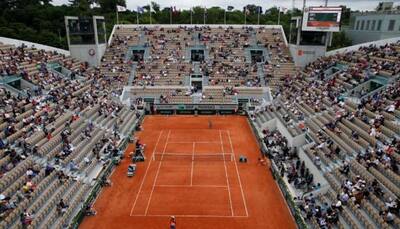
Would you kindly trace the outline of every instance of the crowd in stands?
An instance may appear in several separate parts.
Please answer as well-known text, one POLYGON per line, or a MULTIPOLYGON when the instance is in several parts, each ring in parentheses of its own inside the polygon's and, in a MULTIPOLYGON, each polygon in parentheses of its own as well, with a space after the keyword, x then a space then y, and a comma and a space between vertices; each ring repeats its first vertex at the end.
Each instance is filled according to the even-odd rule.
MULTIPOLYGON (((132 75, 132 65, 137 61, 132 84, 150 90, 154 86, 177 86, 171 89, 158 89, 160 103, 189 101, 182 98, 196 93, 196 88, 181 89, 187 75, 196 73, 207 76, 212 87, 202 91, 201 103, 232 102, 232 97, 245 92, 241 87, 246 86, 251 87, 270 86, 276 99, 273 104, 262 106, 250 115, 260 129, 263 123, 274 118, 279 119, 288 129, 292 136, 306 134, 312 140, 303 150, 324 176, 332 188, 327 193, 296 197, 296 202, 306 218, 317 227, 329 228, 333 225, 345 224, 351 227, 371 227, 394 228, 400 224, 399 202, 400 124, 400 42, 379 46, 371 45, 357 50, 318 59, 300 71, 296 71, 280 30, 273 29, 244 27, 213 28, 206 26, 191 27, 163 28, 159 27, 117 28, 99 67, 91 67, 70 57, 25 46, 13 47, 0 44, 0 77, 18 76, 34 85, 33 89, 26 90, 26 95, 14 93, 6 88, 0 88, 0 210, 1 226, 6 228, 21 225, 28 227, 40 227, 43 222, 62 225, 67 223, 90 187, 80 175, 88 176, 96 166, 105 164, 113 157, 119 155, 119 145, 141 114, 136 110, 143 105, 143 99, 139 98, 128 107, 116 102, 115 98, 121 94, 123 86, 128 84, 132 75), (268 53, 262 63, 251 62, 244 49, 254 45, 265 48, 268 53), (372 93, 363 89, 356 93, 353 89, 359 85, 377 77, 385 79, 387 84, 372 93), (187 47, 206 47, 208 57, 198 63, 191 62, 186 52, 187 47), (130 46, 141 46, 149 50, 147 59, 135 61, 126 57, 130 46), (72 73, 68 77, 51 68, 51 64, 58 64, 72 73), (358 104, 344 97, 351 96, 358 99, 358 104)), ((296 188, 305 192, 319 190, 319 183, 315 184, 313 174, 298 157, 299 149, 288 147, 287 139, 278 132, 262 129, 263 139, 269 154, 277 164, 283 177, 296 188)))
POLYGON ((266 154, 275 161, 280 171, 280 175, 287 178, 288 183, 293 184, 294 187, 305 192, 307 192, 316 188, 314 181, 313 175, 305 165, 304 161, 301 161, 298 156, 297 147, 289 147, 287 140, 279 131, 269 131, 267 128, 262 131, 264 136, 263 140, 266 146, 267 151, 266 154))
MULTIPOLYGON (((121 27, 116 28, 111 45, 103 58, 102 68, 107 76, 111 71, 124 72, 118 80, 122 84, 127 82, 134 86, 162 86, 166 85, 180 87, 186 85, 191 74, 201 74, 208 79, 208 85, 230 88, 241 87, 253 87, 268 86, 274 87, 282 83, 283 77, 294 73, 295 68, 287 47, 283 40, 283 34, 277 29, 245 27, 239 28, 230 26, 226 27, 194 26, 196 27, 179 26, 175 28, 151 27, 144 26, 131 28, 121 27), (255 47, 266 50, 262 57, 254 58, 249 54, 248 47, 255 47), (195 50, 200 49, 205 51, 201 56, 205 58, 198 61, 192 60, 189 50, 195 50), (127 55, 127 51, 132 52, 136 49, 148 49, 142 54, 134 53, 127 55), (136 65, 134 72, 130 72, 132 64, 136 65), (272 71, 267 70, 272 67, 272 71)), ((235 95, 232 89, 214 94, 204 93, 202 103, 209 103, 213 101, 231 103, 232 99, 222 99, 226 94, 235 95)), ((190 101, 186 97, 188 93, 172 95, 173 89, 170 93, 159 94, 164 98, 174 96, 174 99, 162 99, 164 103, 180 103, 190 101)))
POLYGON ((119 75, 104 75, 101 68, 89 68, 86 63, 52 52, 48 52, 25 46, 17 47, 0 44, 0 77, 18 76, 34 86, 17 93, 5 87, 0 88, 0 200, 0 209, 1 227, 8 228, 15 226, 33 228, 37 228, 44 224, 64 226, 69 224, 72 218, 89 191, 92 180, 87 180, 90 173, 110 162, 112 158, 121 154, 119 148, 140 115, 136 104, 126 108, 115 99, 121 89, 118 84, 109 83, 121 78, 119 75), (71 73, 64 75, 51 67, 55 65, 61 66, 71 73))
MULTIPOLYGON (((141 45, 149 50, 148 60, 144 61, 145 55, 140 54, 133 56, 138 59, 133 85, 149 86, 158 85, 183 85, 186 76, 196 71, 186 54, 185 49, 194 45, 207 47, 209 58, 199 62, 199 72, 208 76, 210 85, 219 85, 222 89, 205 91, 201 98, 206 102, 225 101, 232 102, 231 96, 242 92, 234 86, 263 86, 256 64, 246 57, 244 49, 255 42, 257 36, 264 36, 264 29, 241 28, 212 28, 205 26, 191 28, 185 26, 174 29, 153 28, 127 29, 122 28, 117 30, 98 67, 89 67, 87 63, 53 52, 45 51, 23 45, 19 47, 0 44, 0 75, 2 79, 8 77, 20 77, 28 83, 18 94, 5 87, 0 89, 0 155, 1 227, 23 226, 30 228, 40 227, 44 223, 62 225, 67 224, 90 187, 89 183, 84 179, 98 165, 104 164, 113 157, 120 154, 118 147, 139 115, 137 108, 143 107, 143 100, 139 99, 127 107, 115 101, 115 97, 121 94, 123 86, 127 85, 131 74, 133 59, 127 58, 128 46, 141 45)), ((174 90, 170 93, 161 94, 160 101, 168 103, 180 94, 187 96, 197 92, 195 87, 188 90, 174 90)), ((277 55, 281 55, 281 33, 273 32, 270 36, 273 41, 265 46, 279 50, 277 55)))
MULTIPOLYGON (((317 227, 329 228, 336 223, 353 227, 360 225, 367 228, 379 227, 388 228, 395 228, 400 222, 399 202, 400 192, 399 182, 400 178, 399 168, 400 162, 400 82, 399 78, 400 42, 379 46, 373 45, 362 47, 358 50, 321 58, 307 65, 304 69, 295 74, 284 76, 282 85, 278 86, 274 92, 276 99, 275 103, 257 111, 253 115, 253 121, 261 128, 263 123, 274 117, 282 117, 281 122, 289 127, 288 123, 296 126, 303 130, 294 136, 304 132, 310 137, 311 143, 304 148, 305 152, 317 168, 321 170, 332 188, 327 194, 302 197, 296 197, 296 202, 303 211, 305 217, 317 227), (377 90, 371 91, 365 90, 359 93, 353 93, 355 87, 376 77, 378 81, 384 79, 383 86, 377 90), (277 108, 286 110, 283 115, 279 113, 277 108), (347 96, 356 98, 359 102, 346 98, 347 96)), ((285 159, 281 158, 277 163, 284 163, 285 159)), ((294 170, 299 167, 295 164, 290 169, 294 170)))
POLYGON ((295 197, 294 200, 296 204, 303 213, 306 220, 315 222, 317 227, 326 229, 327 228, 331 228, 338 224, 340 211, 340 206, 336 205, 330 205, 326 202, 320 202, 311 192, 311 194, 302 198, 300 197, 295 197))

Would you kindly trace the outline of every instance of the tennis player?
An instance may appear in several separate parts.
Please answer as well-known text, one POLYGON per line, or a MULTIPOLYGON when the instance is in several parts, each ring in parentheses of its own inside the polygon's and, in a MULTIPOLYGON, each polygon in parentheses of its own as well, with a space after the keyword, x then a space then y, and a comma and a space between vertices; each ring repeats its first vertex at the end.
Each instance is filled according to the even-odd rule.
POLYGON ((176 229, 176 220, 175 216, 171 216, 170 218, 170 222, 169 223, 170 225, 170 229, 176 229))
POLYGON ((208 123, 209 130, 210 129, 212 129, 212 122, 209 118, 208 123))

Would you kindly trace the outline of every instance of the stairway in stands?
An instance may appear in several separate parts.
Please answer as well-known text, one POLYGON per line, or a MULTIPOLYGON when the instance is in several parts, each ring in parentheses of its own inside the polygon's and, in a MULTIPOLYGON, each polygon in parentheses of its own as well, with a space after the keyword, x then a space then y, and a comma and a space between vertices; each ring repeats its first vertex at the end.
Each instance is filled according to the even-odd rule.
POLYGON ((129 77, 128 82, 128 86, 133 86, 133 82, 135 77, 135 74, 137 66, 136 64, 133 64, 132 67, 129 77))
POLYGON ((267 86, 266 84, 265 77, 264 68, 264 64, 262 63, 257 63, 257 74, 260 79, 262 87, 263 86, 267 86))
POLYGON ((196 93, 191 96, 193 100, 192 102, 195 104, 199 104, 201 101, 201 95, 202 97, 201 93, 196 93))

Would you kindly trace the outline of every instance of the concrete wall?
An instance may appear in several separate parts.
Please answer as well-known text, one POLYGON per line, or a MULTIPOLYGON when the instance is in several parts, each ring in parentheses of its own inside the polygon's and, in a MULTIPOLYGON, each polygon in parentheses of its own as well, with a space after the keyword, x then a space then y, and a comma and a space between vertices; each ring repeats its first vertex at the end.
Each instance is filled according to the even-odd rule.
POLYGON ((352 40, 352 44, 357 44, 369 42, 374 41, 381 40, 381 33, 376 31, 363 31, 349 30, 345 30, 345 34, 352 40))
MULTIPOLYGON (((286 137, 288 141, 288 145, 291 147, 299 147, 304 145, 305 144, 306 144, 305 134, 303 134, 293 137, 289 132, 282 122, 277 118, 272 119, 262 124, 262 128, 259 130, 262 131, 261 130, 266 128, 272 131, 274 130, 278 130, 282 135, 286 137)), ((261 132, 260 133, 260 137, 262 135, 261 132)))
POLYGON ((325 55, 326 51, 326 47, 324 46, 309 46, 299 45, 289 44, 289 49, 295 63, 296 67, 303 67, 309 63, 314 61, 320 57, 325 55))
POLYGON ((101 58, 103 55, 106 49, 107 45, 105 44, 99 44, 98 48, 95 44, 92 45, 70 45, 70 52, 73 57, 85 62, 85 61, 89 63, 90 66, 96 66, 100 64, 101 58), (90 55, 89 52, 91 49, 95 50, 95 55, 93 56, 90 55))
POLYGON ((4 37, 0 37, 0 42, 5 44, 9 44, 17 46, 21 46, 23 44, 29 47, 35 46, 34 47, 37 49, 48 51, 55 51, 61 54, 68 56, 70 55, 70 52, 66 50, 53 47, 40 44, 26 41, 9 38, 4 37))
POLYGON ((329 183, 328 182, 324 177, 322 171, 317 168, 314 163, 308 156, 304 151, 303 148, 299 148, 299 157, 303 162, 304 160, 305 165, 313 175, 314 177, 314 182, 315 184, 320 183, 321 187, 321 188, 318 192, 323 194, 327 192, 330 187, 329 183))

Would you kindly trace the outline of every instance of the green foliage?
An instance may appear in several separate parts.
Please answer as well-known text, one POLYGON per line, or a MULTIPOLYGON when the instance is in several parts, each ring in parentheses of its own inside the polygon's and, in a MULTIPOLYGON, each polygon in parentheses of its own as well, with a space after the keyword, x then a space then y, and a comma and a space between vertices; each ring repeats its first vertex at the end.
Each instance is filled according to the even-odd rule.
POLYGON ((152 8, 156 13, 160 11, 160 5, 152 1, 151 4, 152 8))
POLYGON ((106 12, 115 11, 116 9, 116 5, 126 6, 126 4, 125 0, 96 0, 95 2, 99 4, 101 6, 102 12, 106 12))
POLYGON ((341 48, 346 47, 352 45, 352 43, 351 39, 346 36, 345 32, 341 31, 342 32, 334 33, 333 32, 332 46, 328 48, 330 49, 328 50, 332 50, 341 48))
MULTIPOLYGON (((116 4, 126 6, 126 0, 69 0, 68 5, 57 6, 53 6, 50 0, 0 0, 0 36, 8 37, 30 41, 67 49, 64 21, 64 16, 80 16, 103 15, 105 18, 107 31, 109 35, 116 21, 116 4), (94 3, 101 7, 90 8, 94 3)), ((139 23, 144 24, 150 23, 150 3, 152 7, 152 23, 156 24, 170 24, 171 14, 170 6, 163 8, 156 2, 151 2, 143 6, 145 12, 139 15, 139 23)), ((207 9, 207 13, 205 19, 206 24, 224 24, 225 9, 220 7, 212 7, 207 9)), ((260 24, 277 24, 279 11, 277 7, 267 9, 263 8, 260 17, 260 24)), ((243 7, 226 12, 226 24, 244 24, 245 20, 243 7)), ((191 13, 189 9, 185 10, 178 10, 172 14, 172 24, 190 24, 190 19, 191 13)), ((125 24, 137 24, 137 15, 136 11, 119 12, 119 22, 125 24)), ((297 9, 285 14, 281 13, 281 24, 287 34, 289 31, 289 22, 291 17, 301 15, 301 11, 297 9)), ((199 6, 194 6, 192 14, 192 20, 193 24, 204 24, 204 8, 199 6)), ((246 5, 251 14, 246 16, 246 20, 247 24, 257 24, 258 20, 258 16, 256 12, 256 5, 246 5)), ((334 44, 348 44, 348 40, 344 39, 342 35, 334 35, 334 44)), ((346 9, 346 22, 351 9, 346 9)))

